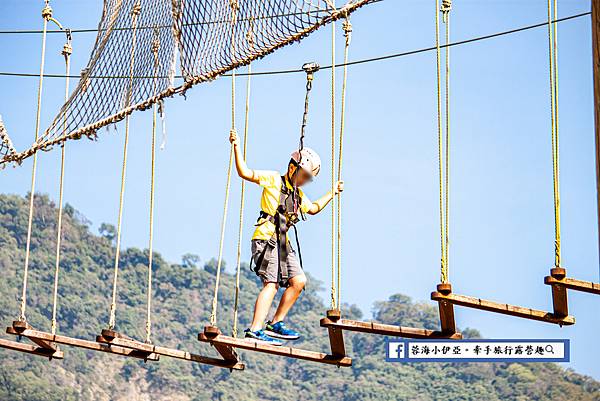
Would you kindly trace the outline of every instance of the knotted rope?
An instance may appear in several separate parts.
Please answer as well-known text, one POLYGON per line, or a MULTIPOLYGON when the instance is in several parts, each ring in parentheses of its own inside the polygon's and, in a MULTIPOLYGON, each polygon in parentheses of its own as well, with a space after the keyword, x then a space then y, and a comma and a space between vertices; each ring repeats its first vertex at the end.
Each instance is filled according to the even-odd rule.
MULTIPOLYGON (((128 115, 125 119, 125 132, 121 178, 121 186, 119 200, 119 204, 116 247, 114 266, 112 298, 110 310, 109 329, 114 330, 116 318, 117 289, 119 266, 120 249, 122 229, 122 218, 125 187, 127 163, 128 147, 130 119, 128 115)), ((126 108, 131 100, 134 76, 134 67, 137 33, 137 23, 138 17, 141 11, 141 5, 139 0, 134 5, 131 12, 132 20, 132 40, 130 56, 130 67, 129 86, 126 98, 126 108)))
POLYGON ((450 162, 450 50, 448 46, 450 42, 450 11, 452 8, 452 4, 451 0, 443 0, 441 7, 439 0, 436 0, 436 15, 435 19, 436 33, 436 59, 437 67, 436 71, 437 91, 437 111, 438 133, 439 195, 440 219, 441 261, 441 283, 448 283, 449 277, 449 236, 450 162), (445 26, 445 140, 443 135, 442 120, 441 57, 440 34, 440 14, 441 12, 445 26))
MULTIPOLYGON (((234 149, 233 143, 230 147, 229 158, 227 173, 225 197, 224 202, 219 245, 219 250, 217 262, 216 276, 210 321, 211 326, 215 326, 217 322, 218 296, 223 257, 223 253, 226 227, 231 183, 231 178, 233 165, 234 149)), ((237 12, 239 8, 236 0, 231 0, 230 4, 232 16, 231 36, 230 47, 231 57, 235 58, 235 24, 237 12)), ((235 93, 236 73, 233 69, 231 84, 231 128, 230 133, 236 133, 235 122, 235 93)))
POLYGON ((555 231, 554 249, 555 256, 554 261, 555 267, 561 267, 561 239, 560 216, 559 156, 559 118, 558 95, 558 67, 557 63, 558 59, 558 40, 557 25, 554 21, 557 16, 557 0, 548 0, 547 4, 548 12, 548 32, 549 54, 549 72, 551 115, 552 158, 553 168, 553 200, 555 231))
MULTIPOLYGON (((34 205, 34 197, 36 180, 37 164, 37 154, 33 154, 33 160, 30 190, 27 233, 22 291, 19 321, 26 321, 27 283, 28 285, 28 272, 30 257, 31 241, 34 205)), ((58 21, 51 16, 53 12, 48 0, 45 0, 45 6, 41 12, 43 20, 42 47, 41 54, 40 71, 37 98, 37 107, 35 129, 35 141, 37 141, 39 136, 42 98, 45 63, 47 28, 48 22, 52 20, 61 30, 62 27, 58 21)))
MULTIPOLYGON (((57 307, 58 289, 60 265, 62 230, 63 204, 64 185, 65 165, 65 143, 63 143, 61 147, 61 160, 59 186, 59 199, 57 225, 57 235, 55 261, 54 283, 53 292, 53 304, 51 326, 51 333, 56 335, 57 325, 57 307)), ((65 44, 61 53, 64 57, 65 61, 65 73, 66 77, 65 84, 65 103, 68 99, 69 95, 70 77, 69 79, 70 67, 70 58, 72 53, 71 36, 70 30, 67 30, 67 41, 65 44)))
MULTIPOLYGON (((233 320, 232 336, 237 338, 238 332, 238 317, 239 301, 240 287, 241 261, 243 234, 245 195, 245 180, 241 180, 240 201, 240 205, 238 229, 238 239, 236 257, 236 275, 233 320)), ((251 64, 249 64, 247 70, 246 94, 244 126, 243 145, 243 157, 245 162, 247 159, 247 147, 249 127, 250 96, 251 86, 251 76, 252 71, 251 64)), ((253 24, 250 24, 250 28, 246 36, 248 42, 252 45, 254 42, 254 37, 253 24)))
MULTIPOLYGON (((151 151, 151 171, 150 194, 149 217, 149 245, 148 249, 149 254, 148 258, 147 297, 146 326, 146 343, 151 343, 151 312, 152 290, 152 274, 153 252, 154 213, 155 195, 155 161, 157 114, 157 105, 153 103, 152 112, 151 151)), ((155 78, 158 73, 160 62, 158 55, 160 45, 158 27, 155 31, 155 38, 151 45, 155 63, 155 78)))

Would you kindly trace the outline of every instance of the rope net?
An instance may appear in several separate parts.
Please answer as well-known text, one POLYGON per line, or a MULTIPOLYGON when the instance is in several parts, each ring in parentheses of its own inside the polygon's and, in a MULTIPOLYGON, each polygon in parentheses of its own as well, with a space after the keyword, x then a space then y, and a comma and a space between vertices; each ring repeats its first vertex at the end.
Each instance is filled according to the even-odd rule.
POLYGON ((16 152, 9 137, 1 117, 0 115, 0 157, 3 158, 7 156, 12 156, 16 155, 16 152))
POLYGON ((69 139, 78 139, 84 136, 95 140, 98 129, 123 119, 134 111, 147 109, 164 98, 184 93, 195 84, 212 80, 225 73, 270 53, 281 47, 299 40, 327 23, 345 16, 373 0, 351 0, 341 8, 335 8, 331 0, 105 0, 97 38, 87 66, 82 72, 79 84, 48 128, 29 149, 17 154, 1 153, 0 165, 11 161, 20 162, 41 149, 46 150, 69 139), (160 43, 158 54, 159 66, 155 67, 152 43, 157 36, 160 43), (128 61, 133 48, 134 53, 134 78, 130 89, 130 67, 128 61), (138 11, 135 49, 133 45, 133 16, 138 11), (184 80, 183 84, 174 87, 174 77, 178 69, 184 80))

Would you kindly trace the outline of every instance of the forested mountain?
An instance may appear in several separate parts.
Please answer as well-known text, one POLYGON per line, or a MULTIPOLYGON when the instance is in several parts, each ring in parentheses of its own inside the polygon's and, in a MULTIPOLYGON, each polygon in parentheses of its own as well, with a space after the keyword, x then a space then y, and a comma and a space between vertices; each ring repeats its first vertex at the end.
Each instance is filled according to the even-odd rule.
MULTIPOLYGON (((430 400, 600 400, 600 383, 551 363, 519 364, 489 363, 467 364, 434 363, 394 364, 384 362, 384 337, 347 334, 347 346, 354 363, 352 368, 339 368, 241 351, 247 367, 245 372, 235 372, 162 357, 159 362, 145 362, 64 347, 65 359, 52 361, 0 349, 0 400, 22 401, 115 400, 430 400)), ((65 210, 63 251, 59 295, 59 333, 92 340, 108 321, 114 252, 111 226, 103 225, 100 236, 90 232, 90 223, 70 205, 65 210)), ((171 264, 156 254, 154 260, 154 343, 214 355, 214 350, 194 339, 207 321, 210 313, 215 266, 214 260, 200 265, 198 258, 187 255, 181 264, 171 264)), ((0 194, 0 323, 7 326, 18 314, 27 223, 27 198, 0 194)), ((30 269, 27 316, 30 323, 41 330, 49 330, 54 266, 56 206, 44 195, 36 198, 30 269)), ((117 329, 132 336, 144 338, 147 251, 130 248, 122 251, 117 329)), ((326 309, 325 302, 317 295, 321 284, 313 279, 290 317, 290 324, 310 336, 311 340, 297 343, 302 348, 328 350, 327 332, 318 326, 318 320, 326 309)), ((412 302, 410 298, 397 294, 375 305, 375 318, 385 322, 436 328, 438 311, 430 304, 412 302)), ((222 279, 219 316, 223 331, 230 332, 235 278, 226 273, 222 279)), ((246 327, 258 286, 257 278, 245 267, 241 282, 241 327, 246 327)), ((346 306, 345 314, 358 317, 362 314, 356 307, 346 306)), ((478 336, 477 330, 467 330, 469 336, 478 336)))

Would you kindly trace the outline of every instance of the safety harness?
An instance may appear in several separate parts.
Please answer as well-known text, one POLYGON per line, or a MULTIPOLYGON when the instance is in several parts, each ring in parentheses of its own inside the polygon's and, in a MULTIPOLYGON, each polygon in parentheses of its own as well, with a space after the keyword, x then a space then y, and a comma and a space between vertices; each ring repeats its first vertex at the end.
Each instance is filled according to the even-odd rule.
POLYGON ((287 287, 289 278, 287 266, 287 259, 288 255, 292 250, 287 238, 287 234, 290 227, 294 228, 296 243, 298 249, 299 261, 302 269, 302 259, 296 224, 300 219, 305 220, 304 214, 300 209, 301 201, 301 197, 296 187, 289 188, 287 184, 289 182, 286 176, 281 177, 282 182, 279 203, 274 216, 262 210, 261 210, 256 226, 261 225, 268 221, 274 224, 275 228, 275 232, 269 240, 260 255, 255 262, 256 266, 252 269, 260 276, 266 274, 269 260, 265 257, 267 250, 277 247, 278 257, 278 284, 282 287, 287 287))

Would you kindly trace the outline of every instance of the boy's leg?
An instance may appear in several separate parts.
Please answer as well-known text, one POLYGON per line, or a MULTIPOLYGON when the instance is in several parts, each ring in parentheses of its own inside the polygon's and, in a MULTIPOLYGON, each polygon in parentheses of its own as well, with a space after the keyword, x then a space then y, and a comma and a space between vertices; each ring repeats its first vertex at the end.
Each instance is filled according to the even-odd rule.
POLYGON ((273 282, 266 282, 263 284, 263 288, 260 292, 257 298, 255 305, 254 314, 252 324, 250 328, 251 331, 256 331, 262 329, 263 324, 265 321, 270 308, 274 298, 277 292, 278 288, 277 284, 273 282))
POLYGON ((305 286, 307 280, 305 275, 303 273, 292 277, 289 281, 289 285, 286 289, 281 299, 276 312, 274 316, 272 321, 276 323, 284 320, 291 307, 294 305, 305 286))

